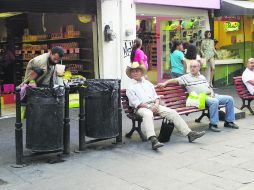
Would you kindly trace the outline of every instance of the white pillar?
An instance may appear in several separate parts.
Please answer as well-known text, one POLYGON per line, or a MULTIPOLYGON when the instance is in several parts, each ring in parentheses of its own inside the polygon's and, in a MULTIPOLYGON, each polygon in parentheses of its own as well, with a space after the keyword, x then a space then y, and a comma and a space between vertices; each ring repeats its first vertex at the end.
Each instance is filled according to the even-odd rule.
POLYGON ((136 35, 136 14, 135 5, 132 0, 97 0, 97 9, 98 31, 99 70, 100 78, 111 79, 122 79, 122 87, 125 88, 129 80, 125 74, 125 69, 130 63, 130 55, 131 45, 136 35), (106 25, 109 25, 117 37, 112 41, 106 42, 104 38, 104 29, 106 25))

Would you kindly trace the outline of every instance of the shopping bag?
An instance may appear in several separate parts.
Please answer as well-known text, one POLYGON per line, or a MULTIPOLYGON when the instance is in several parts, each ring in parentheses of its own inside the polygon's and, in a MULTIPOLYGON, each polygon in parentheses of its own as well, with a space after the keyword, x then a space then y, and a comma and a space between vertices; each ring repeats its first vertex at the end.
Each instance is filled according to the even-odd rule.
POLYGON ((207 94, 203 93, 198 94, 194 92, 191 92, 188 97, 186 102, 186 106, 189 107, 196 107, 200 109, 205 109, 205 105, 206 95, 207 94))
POLYGON ((25 118, 26 114, 25 116, 26 111, 26 107, 25 106, 21 106, 21 120, 25 119, 25 118))
POLYGON ((166 119, 163 119, 161 127, 159 137, 158 135, 158 140, 161 142, 166 142, 170 141, 170 138, 172 133, 174 129, 174 124, 166 119))
POLYGON ((200 61, 201 64, 201 68, 206 68, 207 66, 207 60, 205 58, 201 58, 200 61))

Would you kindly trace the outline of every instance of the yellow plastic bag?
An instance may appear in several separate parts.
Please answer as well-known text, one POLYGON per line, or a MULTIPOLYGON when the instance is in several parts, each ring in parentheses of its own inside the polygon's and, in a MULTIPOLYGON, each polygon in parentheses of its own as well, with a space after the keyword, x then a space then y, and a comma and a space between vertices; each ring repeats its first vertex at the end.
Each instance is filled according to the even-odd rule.
POLYGON ((200 61, 201 64, 201 68, 206 68, 207 66, 207 60, 205 58, 201 58, 200 61))
POLYGON ((78 108, 79 106, 79 94, 69 94, 69 108, 78 108))
POLYGON ((194 92, 191 92, 188 97, 186 102, 186 106, 189 107, 196 107, 200 109, 205 109, 205 105, 206 95, 207 94, 203 93, 198 94, 194 92))
POLYGON ((21 106, 21 120, 25 119, 26 106, 25 108, 25 106, 21 106))

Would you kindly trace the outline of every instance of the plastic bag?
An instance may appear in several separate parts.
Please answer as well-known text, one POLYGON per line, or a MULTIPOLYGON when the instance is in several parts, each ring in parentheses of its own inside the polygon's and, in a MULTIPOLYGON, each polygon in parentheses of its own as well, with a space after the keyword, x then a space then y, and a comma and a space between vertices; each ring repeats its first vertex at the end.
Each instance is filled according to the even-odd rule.
POLYGON ((201 64, 201 68, 206 68, 207 66, 207 60, 205 58, 201 58, 200 61, 201 64))
POLYGON ((186 102, 186 106, 189 107, 193 107, 193 106, 198 108, 201 109, 205 109, 205 105, 206 95, 207 94, 203 93, 198 94, 194 92, 191 92, 188 97, 186 102))

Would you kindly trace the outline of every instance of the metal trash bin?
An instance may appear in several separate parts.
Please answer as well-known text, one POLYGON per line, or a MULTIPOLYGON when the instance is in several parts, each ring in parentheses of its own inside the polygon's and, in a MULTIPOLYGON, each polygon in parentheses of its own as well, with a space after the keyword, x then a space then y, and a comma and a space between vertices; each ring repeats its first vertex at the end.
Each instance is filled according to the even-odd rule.
POLYGON ((119 91, 119 80, 103 79, 92 79, 86 81, 85 98, 85 120, 84 124, 86 135, 87 137, 96 138, 109 138, 119 136, 118 117, 119 100, 118 102, 119 95, 118 93, 119 91))
POLYGON ((30 149, 35 152, 59 151, 63 149, 63 130, 64 122, 63 124, 64 114, 64 89, 59 87, 57 88, 28 88, 27 91, 26 122, 26 148, 30 149))

